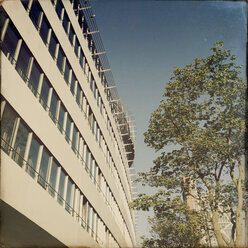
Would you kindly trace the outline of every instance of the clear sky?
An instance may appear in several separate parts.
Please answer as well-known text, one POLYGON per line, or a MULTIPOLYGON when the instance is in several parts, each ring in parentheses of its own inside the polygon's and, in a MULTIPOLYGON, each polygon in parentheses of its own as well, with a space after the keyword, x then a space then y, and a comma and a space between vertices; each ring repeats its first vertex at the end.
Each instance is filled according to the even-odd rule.
MULTIPOLYGON (((91 0, 92 10, 96 15, 96 20, 112 70, 120 97, 133 114, 136 121, 137 134, 136 139, 136 156, 134 164, 137 172, 148 171, 156 154, 144 144, 144 138, 143 134, 147 129, 150 115, 158 106, 167 83, 172 75, 174 66, 183 67, 191 62, 197 57, 207 57, 215 42, 224 41, 224 47, 232 50, 233 54, 237 54, 237 64, 245 65, 246 48, 246 15, 247 11, 245 2, 190 1, 166 1, 96 0, 91 0)), ((146 219, 147 214, 139 213, 139 219, 137 229, 137 237, 150 234, 146 219)), ((138 191, 143 192, 144 188, 138 186, 138 191)))

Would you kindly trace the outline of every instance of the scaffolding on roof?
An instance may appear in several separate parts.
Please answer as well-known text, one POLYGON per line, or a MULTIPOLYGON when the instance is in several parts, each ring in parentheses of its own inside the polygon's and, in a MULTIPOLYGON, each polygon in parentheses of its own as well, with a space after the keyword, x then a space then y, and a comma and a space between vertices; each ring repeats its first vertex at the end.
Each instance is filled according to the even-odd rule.
POLYGON ((83 11, 83 15, 82 17, 86 26, 83 31, 83 35, 87 37, 89 44, 90 49, 92 53, 92 57, 98 58, 100 63, 99 68, 99 77, 104 81, 103 84, 109 101, 110 107, 119 130, 120 136, 123 142, 123 147, 128 163, 129 167, 131 167, 133 162, 135 150, 135 125, 130 126, 129 124, 130 122, 134 123, 134 120, 130 118, 130 115, 128 115, 128 111, 124 108, 124 105, 121 101, 118 93, 116 87, 114 79, 106 53, 104 46, 102 42, 100 34, 94 17, 95 17, 88 0, 79 0, 80 4, 74 11, 83 11))

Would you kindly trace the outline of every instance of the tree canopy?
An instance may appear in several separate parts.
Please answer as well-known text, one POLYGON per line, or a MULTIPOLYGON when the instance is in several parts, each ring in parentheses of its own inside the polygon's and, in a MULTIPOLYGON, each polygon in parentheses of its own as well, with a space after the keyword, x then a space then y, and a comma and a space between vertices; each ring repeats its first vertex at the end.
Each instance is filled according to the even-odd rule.
POLYGON ((183 68, 175 67, 174 74, 166 85, 166 89, 159 106, 151 115, 148 131, 145 134, 145 143, 159 153, 158 157, 154 160, 154 165, 147 173, 139 173, 138 181, 143 184, 159 188, 158 193, 151 196, 140 194, 131 206, 137 209, 148 210, 151 206, 154 210, 155 216, 153 220, 152 231, 154 235, 150 238, 145 238, 143 243, 144 247, 180 247, 184 246, 193 247, 201 244, 204 238, 210 240, 209 230, 212 230, 219 246, 221 247, 230 246, 241 247, 243 239, 242 234, 242 210, 244 203, 244 193, 243 184, 244 174, 243 169, 245 149, 245 106, 246 85, 240 74, 240 66, 235 64, 236 56, 231 54, 230 50, 224 49, 224 42, 217 42, 212 49, 212 54, 205 58, 196 58, 193 63, 187 65, 183 68), (231 233, 228 238, 222 231, 219 220, 225 214, 230 217, 232 227, 231 233), (194 207, 189 205, 190 196, 194 207), (158 240, 169 241, 161 244, 158 240))

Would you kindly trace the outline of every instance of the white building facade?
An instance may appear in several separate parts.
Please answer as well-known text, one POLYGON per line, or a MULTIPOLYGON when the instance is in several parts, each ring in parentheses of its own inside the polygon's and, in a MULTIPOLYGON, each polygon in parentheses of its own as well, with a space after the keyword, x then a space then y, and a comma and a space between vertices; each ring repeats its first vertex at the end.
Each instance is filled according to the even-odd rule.
POLYGON ((12 246, 67 247, 136 247, 135 214, 128 204, 132 201, 132 184, 129 172, 134 158, 134 140, 128 118, 118 99, 105 53, 88 1, 74 0, 31 0, 19 1, 3 1, 1 8, 1 174, 1 208, 2 218, 1 243, 12 246))

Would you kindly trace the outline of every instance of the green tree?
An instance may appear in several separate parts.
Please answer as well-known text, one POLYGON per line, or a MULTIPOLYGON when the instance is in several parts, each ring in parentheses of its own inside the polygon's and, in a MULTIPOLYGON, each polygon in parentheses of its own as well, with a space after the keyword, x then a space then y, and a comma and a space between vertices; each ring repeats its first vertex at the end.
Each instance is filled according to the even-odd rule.
MULTIPOLYGON (((243 160, 245 152, 245 103, 246 85, 240 76, 240 67, 235 64, 236 57, 228 50, 223 48, 224 42, 218 42, 212 50, 212 54, 206 58, 198 58, 183 68, 175 67, 174 74, 166 86, 165 92, 158 108, 152 113, 148 130, 145 134, 145 143, 159 152, 159 156, 154 161, 154 165, 149 172, 139 174, 138 181, 145 185, 159 188, 158 194, 150 196, 141 193, 131 206, 137 209, 148 210, 151 206, 154 210, 155 216, 154 223, 160 223, 152 226, 153 233, 158 233, 157 238, 166 237, 171 233, 163 233, 163 226, 166 232, 176 232, 184 237, 174 241, 169 239, 172 246, 191 246, 199 243, 203 233, 206 238, 209 228, 213 230, 219 247, 233 246, 242 247, 242 210, 244 203, 244 191, 242 185, 244 177, 243 166, 243 160), (232 234, 229 240, 222 234, 219 219, 223 213, 229 213, 233 226, 232 234), (186 197, 193 198, 198 210, 187 209, 179 199, 182 194, 186 197), (191 227, 196 230, 191 236, 188 234, 191 227), (197 229, 195 225, 199 222, 203 223, 197 229), (182 242, 188 238, 188 245, 182 242), (170 214, 174 215, 175 221, 173 226, 173 218, 170 214)), ((152 247, 158 240, 153 237, 144 240, 144 247, 152 247)), ((170 245, 166 243, 164 247, 170 245)))

